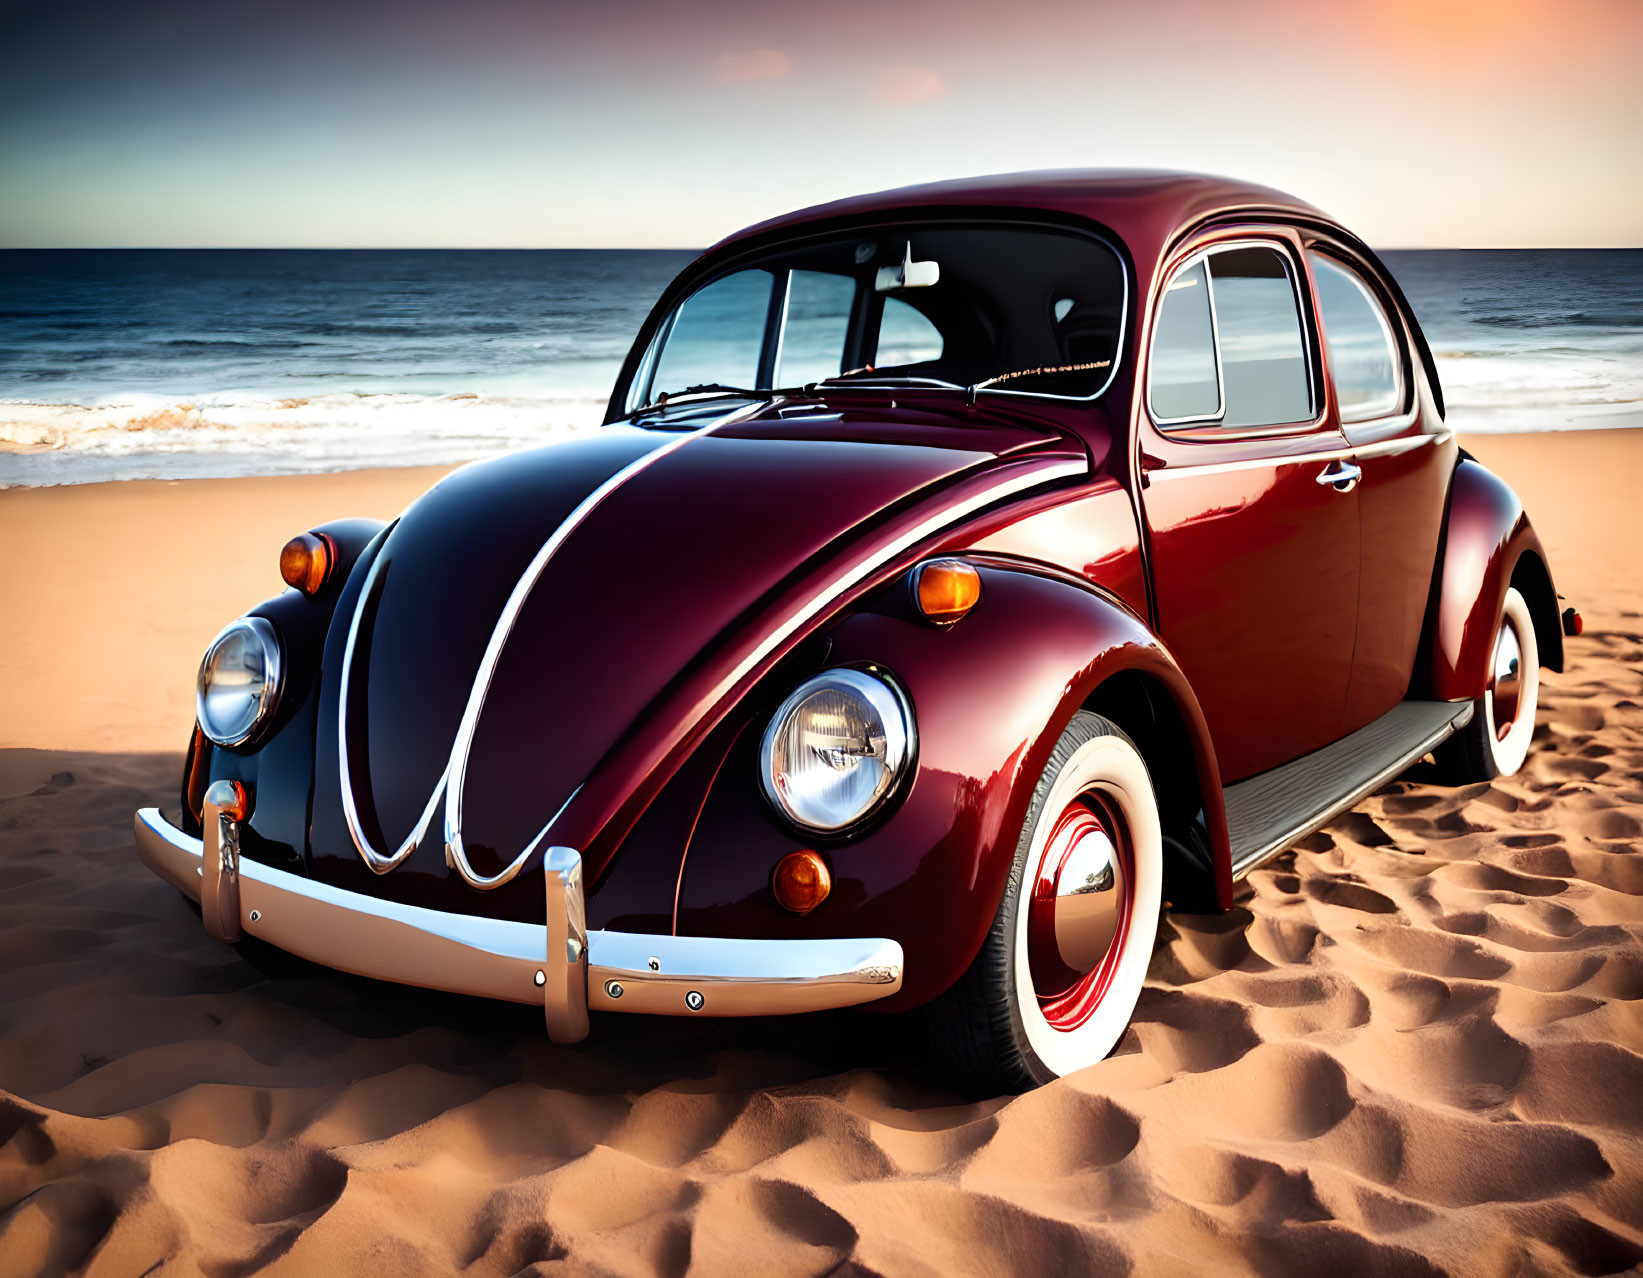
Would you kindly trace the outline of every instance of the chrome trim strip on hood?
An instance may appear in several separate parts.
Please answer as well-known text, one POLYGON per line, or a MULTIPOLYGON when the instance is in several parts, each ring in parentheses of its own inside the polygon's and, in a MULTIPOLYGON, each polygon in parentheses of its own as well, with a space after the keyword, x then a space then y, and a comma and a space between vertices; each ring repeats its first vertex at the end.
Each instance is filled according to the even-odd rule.
POLYGON ((352 780, 347 739, 349 693, 355 648, 360 624, 378 585, 379 575, 387 560, 386 553, 379 553, 372 565, 362 588, 349 628, 343 658, 338 697, 338 763, 342 806, 346 824, 357 851, 370 869, 379 874, 390 871, 412 854, 425 838, 431 825, 449 774, 448 766, 439 779, 419 821, 405 840, 393 853, 385 855, 376 851, 365 832, 359 816, 352 780))
MULTIPOLYGON (((469 885, 483 890, 498 887, 515 877, 545 840, 578 791, 573 792, 536 835, 503 869, 492 875, 480 874, 469 862, 462 836, 462 803, 470 752, 483 707, 507 640, 533 588, 555 553, 603 500, 632 477, 690 441, 763 410, 763 403, 752 405, 646 453, 610 477, 583 500, 545 542, 517 582, 491 634, 453 743, 449 760, 415 829, 395 852, 387 856, 373 849, 358 816, 347 752, 347 694, 358 627, 384 561, 381 555, 371 569, 352 620, 342 667, 338 715, 339 774, 345 820, 356 849, 369 868, 384 874, 402 862, 424 841, 442 793, 445 797, 444 833, 446 861, 469 885)), ((815 618, 828 604, 909 547, 993 503, 1026 490, 1087 473, 1087 462, 1067 460, 1006 478, 950 510, 926 520, 817 592, 787 623, 767 636, 714 691, 715 700, 798 629, 815 618)))
POLYGON ((482 657, 456 736, 443 782, 446 795, 444 829, 447 861, 471 886, 482 889, 496 888, 512 879, 541 844, 571 798, 566 801, 528 845, 509 864, 492 876, 481 875, 468 861, 461 834, 462 802, 469 754, 482 709, 508 638, 531 592, 554 554, 605 498, 637 474, 689 442, 743 415, 736 412, 698 431, 689 432, 644 455, 611 476, 582 501, 544 543, 522 575, 505 604, 482 657))
POLYGON ((351 621, 340 675, 337 732, 340 788, 345 821, 357 851, 368 866, 379 874, 390 871, 412 854, 425 839, 443 793, 446 797, 446 861, 472 885, 483 889, 498 886, 512 878, 551 827, 552 820, 518 858, 495 876, 480 875, 468 862, 458 833, 454 839, 451 831, 460 827, 461 779, 454 788, 450 783, 459 752, 464 764, 480 710, 508 636, 530 592, 559 546, 611 492, 642 470, 677 449, 697 434, 708 432, 738 417, 741 409, 696 432, 688 432, 644 454, 607 478, 573 510, 541 547, 511 593, 485 650, 446 768, 435 785, 419 822, 395 853, 384 855, 373 848, 359 818, 348 754, 348 696, 358 629, 388 557, 386 546, 373 563, 351 621))

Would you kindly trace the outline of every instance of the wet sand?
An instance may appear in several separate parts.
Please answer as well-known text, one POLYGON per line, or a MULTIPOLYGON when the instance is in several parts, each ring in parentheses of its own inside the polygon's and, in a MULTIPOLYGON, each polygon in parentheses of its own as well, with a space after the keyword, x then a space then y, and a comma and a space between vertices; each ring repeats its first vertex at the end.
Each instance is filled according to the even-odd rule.
POLYGON ((533 1014, 296 967, 270 978, 204 935, 185 903, 134 861, 130 810, 175 793, 199 650, 224 622, 276 586, 275 555, 286 536, 328 516, 395 513, 437 470, 0 492, 0 745, 0 836, 0 1273, 558 1273, 1090 1272, 1601 1273, 1643 1261, 1643 512, 1643 431, 1475 438, 1467 446, 1516 485, 1548 546, 1558 586, 1588 617, 1565 674, 1545 678, 1534 753, 1518 777, 1463 789, 1440 788, 1421 765, 1257 873, 1230 915, 1168 918, 1132 1031, 1112 1059, 1028 1096, 967 1101, 921 1071, 911 1028, 861 1014, 747 1025, 599 1019, 587 1044, 553 1047, 533 1014))

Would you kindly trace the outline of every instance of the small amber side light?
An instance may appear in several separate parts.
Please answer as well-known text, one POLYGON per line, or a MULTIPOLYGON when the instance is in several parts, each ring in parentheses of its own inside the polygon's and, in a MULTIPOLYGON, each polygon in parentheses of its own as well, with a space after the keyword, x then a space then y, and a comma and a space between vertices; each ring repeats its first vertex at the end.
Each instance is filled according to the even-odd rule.
POLYGON ((1573 636, 1583 635, 1584 621, 1582 616, 1575 608, 1571 607, 1564 610, 1562 616, 1563 628, 1566 635, 1573 636))
POLYGON ((286 543, 280 554, 280 570, 282 578, 287 584, 312 597, 323 586, 330 573, 334 559, 329 539, 322 534, 309 532, 298 535, 286 543))
POLYGON ((810 913, 825 901, 831 890, 831 876, 825 861, 814 851, 802 850, 789 853, 778 862, 772 876, 772 891, 780 905, 791 912, 802 915, 810 913))
POLYGON ((213 806, 223 813, 235 820, 244 820, 249 812, 249 796, 243 785, 237 781, 221 779, 212 783, 205 792, 204 802, 207 807, 213 806))
POLYGON ((979 600, 982 589, 979 574, 972 565, 956 560, 934 560, 918 567, 915 582, 915 595, 918 608, 929 619, 940 622, 953 622, 967 614, 979 600))

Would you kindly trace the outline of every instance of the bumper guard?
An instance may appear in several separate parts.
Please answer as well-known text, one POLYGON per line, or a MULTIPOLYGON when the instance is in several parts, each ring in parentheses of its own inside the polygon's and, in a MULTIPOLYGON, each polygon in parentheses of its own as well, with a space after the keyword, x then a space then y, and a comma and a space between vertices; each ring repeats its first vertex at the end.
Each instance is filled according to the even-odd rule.
POLYGON ((139 809, 133 823, 140 858, 152 871, 201 905, 207 933, 232 941, 245 933, 323 965, 368 977, 457 993, 542 1005, 550 1039, 571 1043, 586 1037, 590 1010, 689 1016, 751 1016, 796 1013, 852 1006, 887 997, 901 989, 903 957, 899 943, 888 939, 763 940, 586 931, 580 852, 553 846, 545 854, 545 926, 456 914, 386 901, 337 888, 239 857, 237 821, 207 801, 202 841, 170 825, 155 808, 139 809))

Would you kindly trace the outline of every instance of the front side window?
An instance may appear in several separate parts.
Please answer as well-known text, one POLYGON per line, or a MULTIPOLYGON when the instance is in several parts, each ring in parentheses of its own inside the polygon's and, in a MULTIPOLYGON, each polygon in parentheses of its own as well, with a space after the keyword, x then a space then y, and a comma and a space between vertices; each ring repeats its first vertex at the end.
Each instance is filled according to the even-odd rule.
POLYGON ((1155 420, 1163 424, 1193 421, 1244 429, 1305 423, 1315 415, 1299 298, 1287 258, 1273 246, 1257 245, 1212 250, 1172 276, 1158 311, 1149 371, 1149 403, 1155 420))
POLYGON ((1226 427, 1250 428, 1305 422, 1313 416, 1305 347, 1296 291, 1284 257, 1273 248, 1249 247, 1216 252, 1209 261, 1224 386, 1226 427))
POLYGON ((1386 313, 1365 282, 1355 272, 1336 260, 1313 251, 1309 256, 1313 270, 1330 371, 1343 423, 1361 422, 1388 415, 1403 404, 1402 363, 1386 313))
POLYGON ((1212 419, 1220 414, 1221 403, 1206 262, 1201 260, 1172 277, 1161 303, 1152 345, 1150 382, 1151 406, 1155 418, 1162 422, 1212 419))
POLYGON ((1100 394, 1112 379, 1125 323, 1126 285, 1122 261, 1109 245, 1089 234, 1012 224, 898 224, 777 247, 743 267, 711 280, 687 298, 660 327, 625 394, 629 412, 698 385, 718 384, 758 389, 797 388, 828 378, 896 381, 1079 398, 1100 394))

